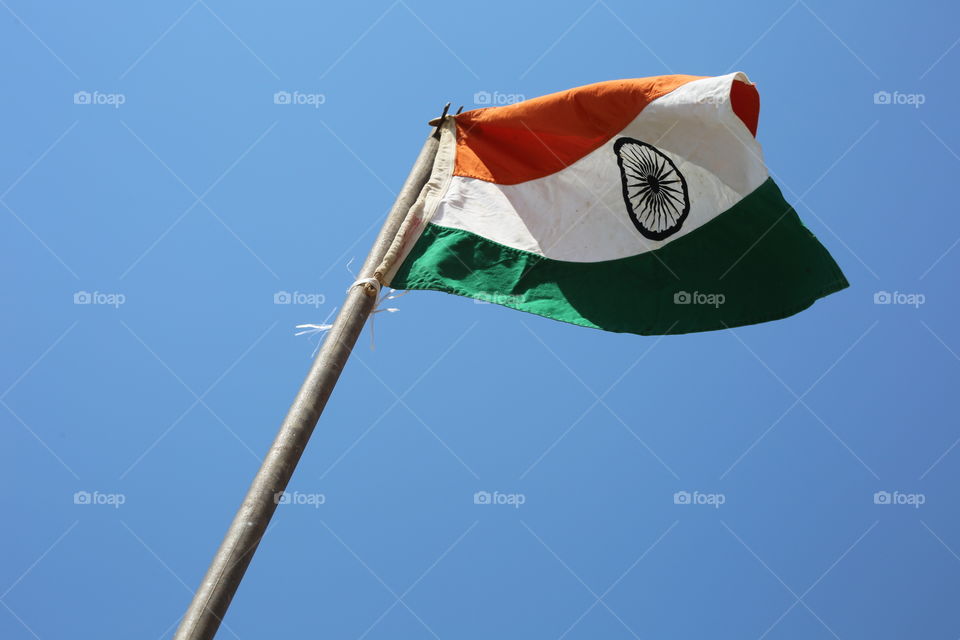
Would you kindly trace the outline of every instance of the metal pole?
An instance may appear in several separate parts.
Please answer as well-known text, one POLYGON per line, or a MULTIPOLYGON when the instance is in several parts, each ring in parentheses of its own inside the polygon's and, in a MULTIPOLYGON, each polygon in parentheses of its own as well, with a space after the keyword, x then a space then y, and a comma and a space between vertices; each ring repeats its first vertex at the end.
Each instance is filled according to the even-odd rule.
MULTIPOLYGON (((272 445, 252 483, 174 636, 174 640, 210 640, 214 637, 259 543, 277 506, 277 498, 285 489, 360 333, 377 300, 376 289, 370 284, 350 288, 345 301, 284 420, 272 445)), ((436 132, 427 139, 390 212, 359 274, 360 279, 373 276, 408 211, 429 178, 438 145, 438 136, 436 132)))

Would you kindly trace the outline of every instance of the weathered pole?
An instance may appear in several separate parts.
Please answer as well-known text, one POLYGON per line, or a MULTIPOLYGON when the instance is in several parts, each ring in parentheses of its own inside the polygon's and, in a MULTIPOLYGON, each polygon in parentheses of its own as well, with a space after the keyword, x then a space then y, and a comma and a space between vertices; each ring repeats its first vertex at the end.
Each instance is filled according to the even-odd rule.
MULTIPOLYGON (((371 283, 352 286, 271 446, 185 614, 173 640, 210 640, 214 637, 277 506, 279 496, 284 492, 331 393, 367 319, 376 306, 379 287, 371 283)), ((425 142, 359 274, 359 280, 373 278, 408 212, 428 180, 437 150, 439 137, 439 127, 425 142)))

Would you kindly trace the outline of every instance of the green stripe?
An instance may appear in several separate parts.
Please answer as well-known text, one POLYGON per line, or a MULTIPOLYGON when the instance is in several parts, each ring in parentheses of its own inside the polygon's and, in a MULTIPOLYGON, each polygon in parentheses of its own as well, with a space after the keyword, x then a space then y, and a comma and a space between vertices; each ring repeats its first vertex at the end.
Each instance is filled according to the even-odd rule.
POLYGON ((847 287, 848 282, 832 257, 800 220, 770 179, 732 208, 697 229, 655 251, 608 261, 583 263, 554 260, 502 245, 466 231, 429 224, 391 282, 393 288, 438 290, 495 303, 569 323, 611 331, 652 335, 686 333, 740 326, 784 318, 809 307, 815 300, 847 287), (682 305, 683 296, 685 291, 692 302, 682 305))

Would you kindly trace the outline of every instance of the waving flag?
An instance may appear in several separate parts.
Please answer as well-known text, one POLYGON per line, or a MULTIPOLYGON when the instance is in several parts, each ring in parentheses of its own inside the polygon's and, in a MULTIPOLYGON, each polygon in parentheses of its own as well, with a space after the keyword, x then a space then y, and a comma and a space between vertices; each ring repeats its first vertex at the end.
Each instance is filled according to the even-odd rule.
POLYGON ((397 243, 398 259, 387 279, 394 288, 437 290, 488 301, 562 321, 605 330, 649 335, 713 330, 785 318, 849 284, 833 259, 802 223, 768 174, 756 136, 759 108, 758 92, 743 73, 714 77, 675 75, 597 83, 511 105, 469 111, 445 120, 430 180, 409 214, 397 243))
POLYGON ((800 221, 769 176, 756 139, 760 97, 745 75, 739 73, 712 78, 675 75, 595 84, 511 105, 447 116, 448 103, 423 146, 334 322, 329 325, 303 325, 329 332, 266 457, 176 632, 177 640, 213 639, 271 518, 364 325, 379 309, 381 287, 439 290, 491 302, 578 325, 619 332, 662 334, 712 330, 784 318, 849 285, 834 260, 800 221))

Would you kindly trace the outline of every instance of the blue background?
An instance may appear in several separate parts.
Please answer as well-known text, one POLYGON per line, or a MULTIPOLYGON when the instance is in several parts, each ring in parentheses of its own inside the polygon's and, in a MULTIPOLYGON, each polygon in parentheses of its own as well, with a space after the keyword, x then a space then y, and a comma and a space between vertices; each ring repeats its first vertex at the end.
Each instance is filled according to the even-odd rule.
POLYGON ((400 313, 377 315, 375 352, 364 334, 322 420, 241 588, 219 637, 456 638, 956 638, 960 633, 960 452, 954 406, 960 371, 956 270, 958 266, 956 79, 960 62, 956 6, 945 2, 669 2, 307 3, 41 3, 5 0, 0 8, 3 143, 0 148, 0 253, 4 274, 0 379, 0 510, 0 638, 170 638, 309 365, 313 342, 292 336, 295 323, 323 321, 338 304, 443 102, 474 106, 474 93, 537 95, 606 79, 677 73, 716 75, 740 68, 758 83, 762 99, 759 139, 785 195, 842 266, 853 286, 791 319, 729 332, 655 338, 597 332, 439 293, 417 292, 396 301, 400 313), (274 104, 277 91, 323 94, 323 105, 274 104), (522 494, 522 506, 473 503, 477 491, 522 494), (723 505, 674 504, 681 491, 722 495, 723 505), (923 305, 873 303, 880 291, 923 295, 923 305), (124 304, 73 304, 77 292, 120 295, 124 304), (923 105, 875 103, 877 91, 922 96, 923 105), (312 294, 324 304, 273 304, 281 291, 312 294), (74 103, 83 90, 96 101, 121 93, 123 105, 74 103), (882 490, 924 504, 875 504, 882 490))

